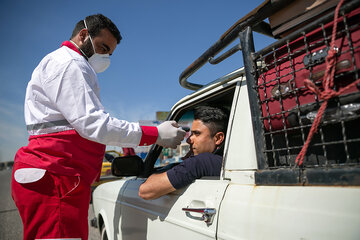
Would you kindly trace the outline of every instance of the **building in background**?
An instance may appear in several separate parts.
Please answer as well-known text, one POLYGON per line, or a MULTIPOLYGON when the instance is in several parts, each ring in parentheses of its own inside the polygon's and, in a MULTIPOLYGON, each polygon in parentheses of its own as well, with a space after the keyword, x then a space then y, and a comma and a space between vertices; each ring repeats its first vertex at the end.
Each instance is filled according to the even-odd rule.
POLYGON ((6 162, 0 162, 0 170, 4 170, 11 169, 13 166, 14 162, 13 161, 10 161, 6 162))
POLYGON ((156 120, 159 121, 164 121, 166 120, 169 113, 170 112, 164 111, 157 111, 156 114, 156 120))

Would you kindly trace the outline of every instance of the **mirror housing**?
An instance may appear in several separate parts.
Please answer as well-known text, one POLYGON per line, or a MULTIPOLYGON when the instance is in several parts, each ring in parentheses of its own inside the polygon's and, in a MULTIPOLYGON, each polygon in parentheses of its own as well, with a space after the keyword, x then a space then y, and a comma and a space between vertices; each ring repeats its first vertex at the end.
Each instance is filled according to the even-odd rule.
POLYGON ((124 156, 115 158, 112 162, 111 167, 111 171, 114 176, 122 177, 133 176, 140 176, 142 173, 144 169, 144 165, 143 161, 139 156, 135 155, 131 156, 124 156))
POLYGON ((108 153, 105 153, 104 157, 108 162, 112 162, 113 161, 115 157, 112 155, 108 153))

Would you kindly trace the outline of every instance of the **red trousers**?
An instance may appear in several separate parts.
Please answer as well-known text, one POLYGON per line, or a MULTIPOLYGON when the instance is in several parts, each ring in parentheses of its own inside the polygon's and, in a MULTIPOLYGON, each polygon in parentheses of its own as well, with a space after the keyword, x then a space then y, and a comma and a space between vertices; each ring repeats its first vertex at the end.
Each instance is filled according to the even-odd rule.
POLYGON ((13 173, 11 186, 13 199, 19 211, 23 224, 23 232, 24 240, 45 239, 77 239, 88 240, 88 212, 91 190, 89 184, 84 182, 80 177, 74 176, 59 176, 46 171, 45 175, 39 180, 35 182, 22 184, 18 183, 14 178, 14 172, 18 169, 31 167, 23 163, 15 162, 13 169, 13 173))

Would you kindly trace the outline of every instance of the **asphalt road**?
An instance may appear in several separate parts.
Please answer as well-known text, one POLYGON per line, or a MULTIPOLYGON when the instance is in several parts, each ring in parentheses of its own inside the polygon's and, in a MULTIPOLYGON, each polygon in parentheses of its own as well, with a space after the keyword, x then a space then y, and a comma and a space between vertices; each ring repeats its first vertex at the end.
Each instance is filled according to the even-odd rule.
MULTIPOLYGON (((12 170, 0 170, 0 231, 0 240, 19 240, 23 238, 23 232, 21 219, 18 211, 11 197, 11 176, 12 170)), ((99 230, 94 228, 89 225, 89 240, 99 240, 100 238, 99 230)), ((93 218, 94 214, 93 213, 92 205, 90 205, 89 210, 89 219, 93 218)))
POLYGON ((17 239, 22 239, 23 235, 22 222, 18 211, 11 197, 11 176, 12 170, 2 170, 0 173, 0 197, 1 195, 0 202, 0 239, 4 240, 17 239))

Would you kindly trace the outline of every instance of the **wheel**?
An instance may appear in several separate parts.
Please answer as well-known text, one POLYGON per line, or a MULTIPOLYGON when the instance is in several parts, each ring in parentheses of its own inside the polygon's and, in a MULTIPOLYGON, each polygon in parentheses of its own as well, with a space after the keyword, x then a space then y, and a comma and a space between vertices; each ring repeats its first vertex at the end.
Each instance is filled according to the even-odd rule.
POLYGON ((107 234, 105 226, 105 224, 103 224, 101 230, 101 240, 108 240, 107 234))

